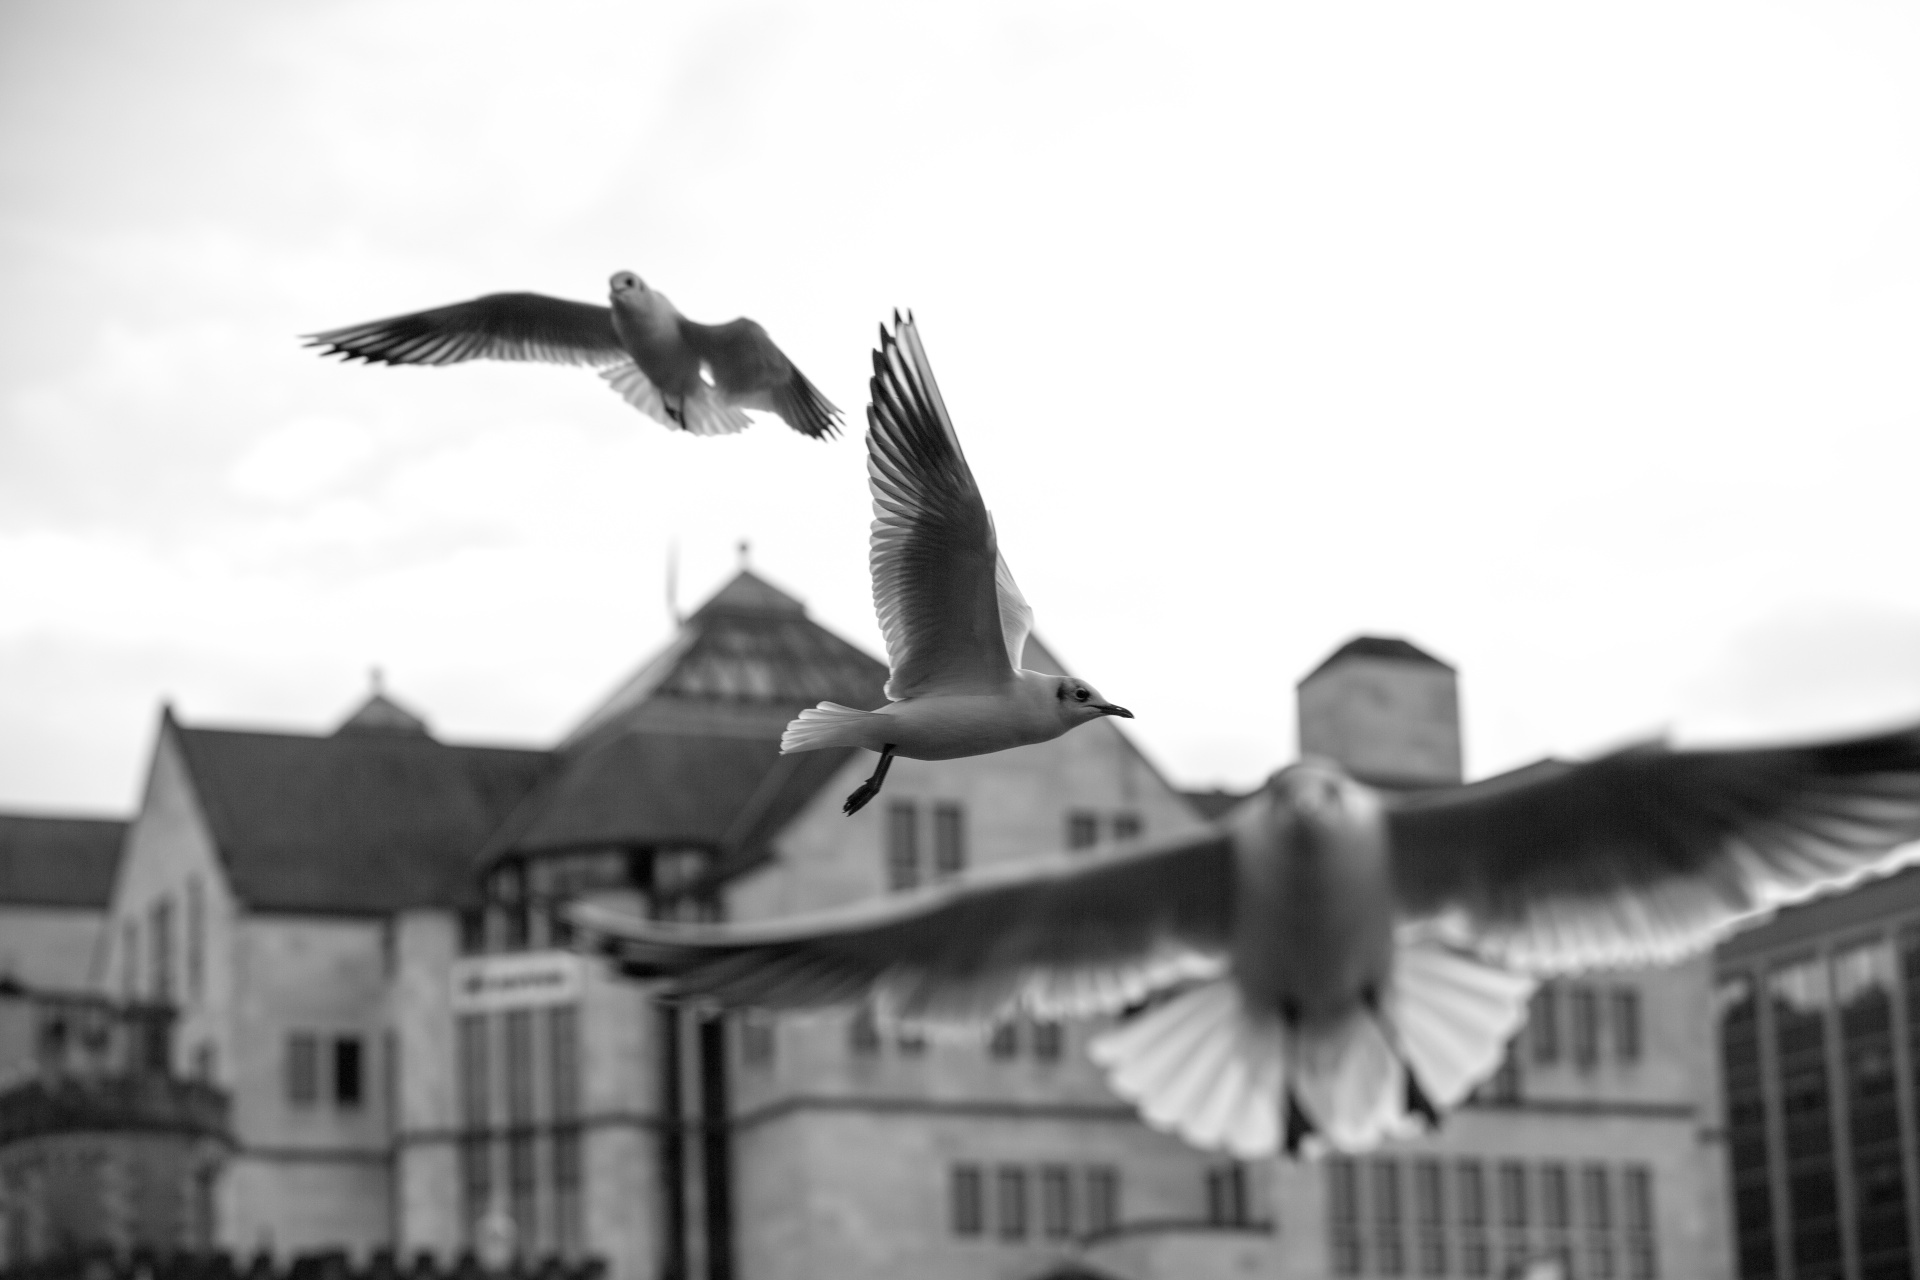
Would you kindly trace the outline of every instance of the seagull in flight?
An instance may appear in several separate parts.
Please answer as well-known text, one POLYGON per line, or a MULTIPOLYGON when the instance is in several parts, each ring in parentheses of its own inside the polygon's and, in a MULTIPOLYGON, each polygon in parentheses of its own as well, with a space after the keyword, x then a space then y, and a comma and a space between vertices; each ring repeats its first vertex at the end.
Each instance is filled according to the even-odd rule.
POLYGON ((1106 716, 1132 718, 1132 712, 1108 701, 1084 681, 1022 669, 1021 661, 1034 618, 998 549, 994 525, 964 455, 912 320, 895 315, 893 335, 882 328, 870 384, 868 472, 875 513, 869 548, 874 601, 891 663, 884 707, 869 712, 827 702, 801 712, 782 734, 782 753, 857 746, 881 753, 875 772, 845 801, 844 812, 854 814, 879 793, 894 756, 933 761, 984 754, 1054 739, 1080 724, 1106 716))
POLYGON ((926 1024, 982 1023, 1023 1011, 1042 1017, 1124 1016, 1089 1046, 1112 1086, 1155 1126, 1238 1156, 1362 1149, 1431 1127, 1497 1066, 1539 975, 1668 962, 1701 948, 1756 912, 1901 863, 1890 849, 1920 839, 1920 726, 1855 740, 1769 749, 1672 751, 1650 744, 1576 764, 1549 761, 1474 784, 1396 796, 1371 789, 1324 760, 1284 768, 1213 831, 1091 861, 1060 856, 990 869, 972 879, 804 917, 713 927, 645 921, 587 903, 574 907, 575 922, 631 975, 673 978, 677 995, 708 1006, 792 1010, 871 1000, 885 1017, 926 1024))
POLYGON ((701 435, 733 433, 748 426, 747 408, 776 414, 802 435, 826 439, 838 434, 840 413, 770 339, 761 324, 744 317, 713 326, 686 319, 667 298, 629 270, 610 278, 610 306, 598 306, 529 292, 489 294, 469 301, 307 335, 305 345, 323 347, 322 354, 386 364, 444 365, 480 358, 593 366, 629 404, 663 424, 701 435))

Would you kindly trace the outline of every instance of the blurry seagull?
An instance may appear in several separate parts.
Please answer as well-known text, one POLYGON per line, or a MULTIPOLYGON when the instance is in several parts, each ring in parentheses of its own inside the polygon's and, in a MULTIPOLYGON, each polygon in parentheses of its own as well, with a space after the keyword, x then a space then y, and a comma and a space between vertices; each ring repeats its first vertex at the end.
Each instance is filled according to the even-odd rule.
POLYGON ((633 406, 661 423, 701 435, 732 433, 749 425, 744 408, 774 413, 803 435, 821 439, 838 434, 839 412, 775 345, 759 323, 744 317, 719 325, 700 324, 683 317, 665 295, 648 287, 636 274, 624 270, 611 276, 609 308, 532 293, 498 293, 456 304, 307 335, 306 345, 324 347, 322 354, 386 364, 444 365, 473 359, 534 360, 594 367, 633 406))
POLYGON ((1132 718, 1132 712, 1108 702, 1082 680, 1025 670, 1020 664, 1034 617, 998 550, 994 525, 961 448, 911 318, 895 316, 895 334, 882 330, 870 386, 868 468, 875 513, 869 549, 874 601, 889 655, 888 705, 868 712, 827 702, 801 712, 781 737, 782 753, 849 746, 880 752, 875 772, 847 798, 843 810, 851 815, 878 794, 895 755, 931 761, 978 755, 1054 739, 1080 724, 1105 716, 1132 718))
POLYGON ((1198 1145, 1241 1155, 1358 1148, 1430 1126, 1494 1068, 1522 1020, 1536 975, 1669 961, 1705 946, 1742 917, 1893 864, 1892 847, 1920 838, 1920 727, 1850 741, 1787 748, 1674 752, 1648 745, 1577 764, 1547 762, 1479 783, 1400 797, 1381 794, 1317 759, 1282 770, 1211 833, 1096 860, 1058 858, 992 869, 969 880, 804 918, 703 927, 648 923, 604 908, 576 907, 575 919, 634 975, 674 977, 680 995, 712 1006, 796 1009, 873 999, 886 1017, 928 1023, 982 1022, 1025 1010, 1043 1018, 1137 1011, 1090 1045, 1114 1087, 1152 1123, 1198 1145))

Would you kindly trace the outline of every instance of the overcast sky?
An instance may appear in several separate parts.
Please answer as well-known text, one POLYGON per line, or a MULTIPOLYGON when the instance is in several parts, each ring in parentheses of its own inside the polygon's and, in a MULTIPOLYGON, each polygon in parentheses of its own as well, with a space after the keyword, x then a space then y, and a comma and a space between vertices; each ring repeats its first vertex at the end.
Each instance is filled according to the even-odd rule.
POLYGON ((448 739, 547 744, 668 636, 664 564, 677 541, 685 606, 725 581, 746 538, 755 567, 851 640, 880 653, 864 560, 868 508, 860 430, 823 445, 769 423, 724 440, 670 434, 582 370, 521 364, 378 370, 318 360, 296 334, 505 289, 604 301, 607 275, 633 268, 699 320, 753 315, 858 425, 876 322, 912 306, 1013 568, 1062 660, 1139 716, 1129 728, 1181 784, 1249 785, 1292 756, 1294 681, 1355 632, 1405 635, 1460 668, 1471 775, 1667 730, 1698 740, 1835 733, 1920 712, 1920 13, 1907 4, 1120 6, 1111 3, 966 5, 11 3, 0 17, 0 805, 128 811, 166 698, 186 721, 326 730, 363 695, 371 664, 448 739))

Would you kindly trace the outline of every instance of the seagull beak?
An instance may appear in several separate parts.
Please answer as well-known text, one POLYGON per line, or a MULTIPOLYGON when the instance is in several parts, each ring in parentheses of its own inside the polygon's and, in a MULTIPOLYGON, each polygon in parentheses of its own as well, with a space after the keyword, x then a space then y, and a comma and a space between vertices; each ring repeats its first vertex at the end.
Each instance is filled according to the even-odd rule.
POLYGON ((1096 704, 1096 709, 1106 715, 1130 719, 1135 718, 1132 712, 1123 707, 1109 703, 1096 704))

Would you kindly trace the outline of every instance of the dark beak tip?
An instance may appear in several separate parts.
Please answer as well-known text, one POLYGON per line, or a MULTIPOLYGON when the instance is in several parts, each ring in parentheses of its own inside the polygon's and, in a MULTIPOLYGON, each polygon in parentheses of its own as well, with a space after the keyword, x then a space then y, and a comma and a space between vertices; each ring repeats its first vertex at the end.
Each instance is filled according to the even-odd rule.
POLYGON ((1121 718, 1131 719, 1135 718, 1133 713, 1126 708, 1116 705, 1109 705, 1105 710, 1109 715, 1121 718))

